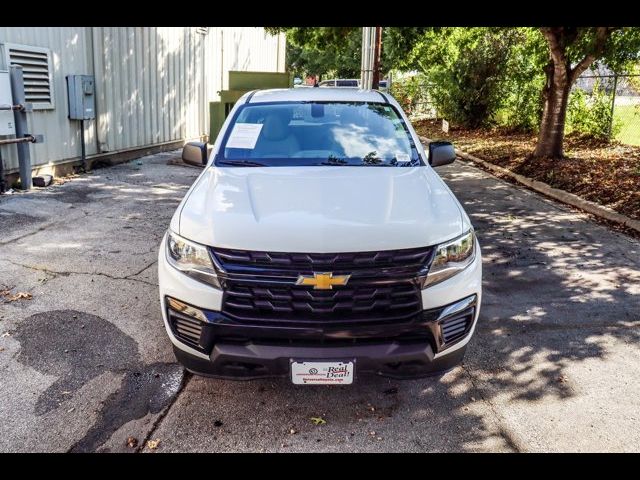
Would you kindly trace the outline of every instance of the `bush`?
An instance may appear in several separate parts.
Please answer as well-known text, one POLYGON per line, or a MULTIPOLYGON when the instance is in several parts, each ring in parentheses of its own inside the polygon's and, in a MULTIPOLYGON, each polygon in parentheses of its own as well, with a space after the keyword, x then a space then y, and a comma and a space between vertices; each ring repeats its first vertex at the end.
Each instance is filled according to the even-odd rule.
POLYGON ((504 89, 505 93, 499 116, 500 124, 511 130, 526 132, 536 131, 539 127, 543 109, 543 103, 541 94, 545 81, 543 66, 548 60, 546 43, 537 29, 521 28, 515 33, 518 39, 514 44, 510 52, 506 74, 504 79, 505 85, 504 89))
POLYGON ((528 28, 475 27, 471 28, 447 27, 427 32, 415 49, 418 67, 429 78, 428 93, 439 115, 455 124, 470 128, 490 126, 499 123, 521 129, 532 129, 540 117, 541 64, 547 59, 546 45, 539 31, 528 28))
POLYGON ((567 111, 567 116, 566 129, 567 133, 574 132, 600 140, 609 140, 617 134, 620 128, 620 124, 614 121, 610 131, 610 126, 612 121, 611 108, 612 96, 606 93, 597 81, 590 95, 582 89, 576 88, 570 93, 567 111))
POLYGON ((535 132, 539 127, 543 109, 543 104, 541 94, 544 83, 543 75, 537 75, 526 81, 520 82, 515 82, 509 94, 505 96, 501 111, 502 117, 500 123, 510 130, 522 132, 535 132))
POLYGON ((421 74, 416 74, 405 78, 393 79, 390 92, 402 107, 406 114, 410 116, 416 113, 422 107, 429 103, 426 84, 427 84, 425 75, 421 74))
POLYGON ((428 78, 433 82, 430 93, 439 115, 455 123, 470 128, 475 128, 492 123, 495 114, 499 108, 502 97, 501 80, 504 75, 510 40, 507 36, 485 29, 456 29, 451 38, 450 57, 446 63, 438 67, 434 67, 428 78))

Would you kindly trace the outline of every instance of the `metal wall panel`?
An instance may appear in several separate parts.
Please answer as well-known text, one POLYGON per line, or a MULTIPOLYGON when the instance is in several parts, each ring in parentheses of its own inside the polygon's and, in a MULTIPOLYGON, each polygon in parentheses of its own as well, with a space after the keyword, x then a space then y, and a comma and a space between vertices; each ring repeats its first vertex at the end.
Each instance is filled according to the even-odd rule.
MULTIPOLYGON (((30 127, 33 133, 45 134, 45 144, 32 145, 32 165, 41 166, 76 159, 80 154, 79 122, 68 120, 65 76, 71 74, 94 74, 96 81, 96 121, 85 121, 85 135, 87 154, 118 151, 198 137, 208 132, 208 101, 219 100, 218 91, 228 87, 228 70, 284 71, 285 35, 270 36, 260 27, 211 27, 207 36, 199 33, 196 27, 0 27, 0 43, 8 42, 50 48, 52 56, 55 109, 30 113, 30 127)), ((4 146, 2 150, 6 171, 16 171, 18 164, 14 146, 4 146)))
POLYGON ((262 27, 217 27, 209 29, 209 34, 207 40, 207 49, 209 61, 207 68, 207 88, 209 101, 220 101, 219 91, 228 89, 228 70, 245 71, 285 72, 285 38, 284 33, 276 36, 269 35, 262 27))
MULTIPOLYGON (((83 27, 0 27, 0 43, 11 43, 50 48, 52 57, 54 109, 48 110, 37 110, 28 115, 29 127, 32 133, 45 135, 45 143, 31 145, 31 160, 33 165, 44 165, 80 155, 80 141, 79 122, 67 120, 66 74, 93 74, 92 54, 86 47, 90 29, 83 27)), ((7 171, 17 170, 18 164, 15 145, 0 146, 7 171)), ((86 122, 87 155, 96 152, 93 122, 86 122)))
POLYGON ((94 29, 94 48, 97 90, 105 93, 98 96, 98 140, 101 151, 113 151, 197 137, 207 131, 198 112, 204 99, 202 92, 202 62, 197 60, 202 57, 205 37, 197 32, 195 28, 160 27, 156 28, 140 27, 106 27, 94 29))

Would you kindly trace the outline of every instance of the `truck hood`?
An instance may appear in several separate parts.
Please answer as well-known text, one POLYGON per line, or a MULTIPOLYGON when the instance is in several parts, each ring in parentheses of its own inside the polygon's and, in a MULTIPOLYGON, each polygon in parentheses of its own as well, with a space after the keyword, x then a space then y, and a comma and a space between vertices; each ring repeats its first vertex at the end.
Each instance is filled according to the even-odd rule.
POLYGON ((179 211, 179 234, 198 243, 217 247, 247 250, 321 253, 382 250, 408 248, 437 244, 462 234, 469 222, 452 193, 430 167, 341 167, 240 167, 224 168, 208 167, 201 175, 188 194, 179 211))

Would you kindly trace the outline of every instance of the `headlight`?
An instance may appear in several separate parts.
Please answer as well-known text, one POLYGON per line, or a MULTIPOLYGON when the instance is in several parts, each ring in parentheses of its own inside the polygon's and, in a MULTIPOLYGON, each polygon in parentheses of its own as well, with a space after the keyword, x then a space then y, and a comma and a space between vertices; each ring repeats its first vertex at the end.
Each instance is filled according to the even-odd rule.
POLYGON ((220 286, 212 260, 207 247, 188 240, 170 231, 167 233, 167 260, 173 267, 190 276, 198 280, 220 289, 220 286))
POLYGON ((454 240, 438 245, 435 255, 423 287, 426 287, 441 282, 453 276, 463 270, 472 263, 475 257, 475 236, 473 230, 470 231, 454 240))

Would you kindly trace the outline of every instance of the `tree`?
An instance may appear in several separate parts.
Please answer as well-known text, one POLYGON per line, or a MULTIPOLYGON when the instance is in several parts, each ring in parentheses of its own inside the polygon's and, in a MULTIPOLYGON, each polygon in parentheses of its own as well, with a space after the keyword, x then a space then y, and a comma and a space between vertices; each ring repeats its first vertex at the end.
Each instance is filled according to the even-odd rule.
POLYGON ((546 80, 542 93, 544 105, 536 147, 533 156, 538 157, 560 158, 564 157, 563 146, 565 125, 569 94, 572 86, 578 77, 586 70, 598 62, 603 62, 615 71, 619 71, 640 56, 640 36, 637 28, 605 27, 545 27, 540 29, 547 43, 550 58, 544 68, 546 80))
MULTIPOLYGON (((287 65, 288 69, 298 75, 308 74, 331 75, 344 78, 360 77, 361 65, 362 27, 264 27, 271 34, 285 33, 287 38, 287 65)), ((423 27, 384 27, 382 35, 382 51, 380 71, 387 72, 393 68, 405 68, 409 62, 407 58, 411 51, 414 41, 429 28, 423 27)))
POLYGON ((331 74, 340 77, 359 77, 361 65, 361 27, 265 27, 268 32, 274 34, 285 32, 287 39, 287 65, 288 69, 298 75, 310 74, 321 75, 331 74))
POLYGON ((470 128, 475 128, 493 123, 497 112, 504 104, 509 92, 508 71, 513 70, 511 58, 516 46, 524 41, 525 35, 521 29, 494 27, 444 27, 418 31, 409 29, 410 40, 397 36, 396 32, 390 35, 390 48, 396 56, 396 63, 406 69, 415 69, 425 74, 428 82, 425 87, 431 102, 435 107, 439 115, 457 124, 470 128))

